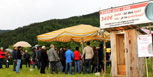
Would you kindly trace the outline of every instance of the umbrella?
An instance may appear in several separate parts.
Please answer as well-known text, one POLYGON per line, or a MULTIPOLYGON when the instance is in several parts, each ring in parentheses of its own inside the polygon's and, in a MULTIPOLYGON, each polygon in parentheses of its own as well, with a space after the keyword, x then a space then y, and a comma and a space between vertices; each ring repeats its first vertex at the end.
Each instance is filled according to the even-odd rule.
POLYGON ((35 46, 30 49, 32 50, 37 49, 35 46))
POLYGON ((17 46, 26 47, 31 47, 31 46, 28 42, 22 41, 17 42, 16 45, 15 43, 13 47, 19 47, 17 46))
POLYGON ((14 51, 8 48, 4 50, 11 52, 14 51))

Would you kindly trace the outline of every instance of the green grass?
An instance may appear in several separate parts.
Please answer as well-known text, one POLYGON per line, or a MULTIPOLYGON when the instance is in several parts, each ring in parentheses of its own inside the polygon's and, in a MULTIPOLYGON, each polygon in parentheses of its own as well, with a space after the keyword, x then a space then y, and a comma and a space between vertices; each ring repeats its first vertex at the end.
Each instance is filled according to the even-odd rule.
MULTIPOLYGON (((151 58, 149 58, 147 59, 148 71, 148 77, 152 77, 152 67, 151 58)), ((147 74, 145 74, 145 77, 147 77, 147 74)), ((145 67, 146 67, 146 66, 145 65, 145 67)))
MULTIPOLYGON (((3 69, 0 69, 0 77, 53 77, 51 76, 56 77, 95 77, 95 73, 87 74, 83 74, 83 72, 80 74, 74 74, 74 67, 73 70, 73 74, 75 75, 71 75, 68 73, 69 74, 62 73, 62 75, 59 71, 58 73, 60 74, 50 74, 50 70, 49 69, 47 70, 48 69, 45 70, 46 74, 40 74, 40 69, 39 71, 36 67, 34 70, 35 71, 30 71, 30 68, 26 68, 24 64, 23 67, 20 71, 20 74, 18 74, 14 71, 13 71, 12 67, 13 67, 11 64, 9 68, 4 68, 6 66, 3 65, 3 69)), ((110 66, 106 69, 108 69, 107 72, 107 77, 111 77, 109 76, 110 74, 110 66)), ((102 73, 101 72, 101 77, 102 77, 102 73)), ((32 64, 31 67, 32 69, 32 64)))
MULTIPOLYGON (((30 71, 30 68, 26 68, 24 64, 23 67, 20 71, 20 74, 15 73, 17 72, 12 71, 13 69, 12 70, 12 65, 10 65, 10 68, 4 68, 6 66, 3 65, 3 69, 0 69, 0 77, 53 77, 51 76, 56 77, 95 77, 95 73, 87 74, 83 74, 83 72, 80 74, 76 74, 72 75, 63 73, 61 75, 60 71, 59 74, 50 74, 50 70, 49 69, 47 70, 46 68, 45 72, 46 70, 46 74, 40 74, 40 69, 39 71, 36 67, 34 70, 35 71, 30 71)), ((149 58, 147 59, 148 63, 148 67, 149 75, 148 77, 151 77, 152 75, 152 70, 151 66, 152 68, 151 63, 151 58, 149 58)), ((107 68, 107 72, 106 77, 110 77, 110 72, 111 68, 109 65, 107 68)), ((100 77, 104 77, 102 75, 102 72, 100 77)), ((73 69, 73 74, 74 72, 74 67, 73 69)), ((145 73, 145 77, 147 77, 147 76, 145 73)), ((32 64, 31 67, 32 69, 32 64)))

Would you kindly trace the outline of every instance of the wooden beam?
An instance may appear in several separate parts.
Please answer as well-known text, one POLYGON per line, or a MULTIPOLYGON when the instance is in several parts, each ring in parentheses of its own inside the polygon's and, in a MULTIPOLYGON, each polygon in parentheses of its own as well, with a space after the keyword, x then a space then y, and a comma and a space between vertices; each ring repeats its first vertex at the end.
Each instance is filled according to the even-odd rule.
POLYGON ((112 71, 112 77, 118 76, 117 75, 117 64, 116 51, 116 34, 119 32, 116 31, 114 31, 110 33, 111 39, 110 37, 111 41, 111 61, 112 69, 111 67, 112 71))
POLYGON ((129 30, 125 30, 125 47, 126 61, 126 77, 130 77, 130 73, 131 75, 130 70, 130 62, 131 64, 130 59, 130 55, 129 46, 130 48, 129 41, 129 30))
POLYGON ((139 27, 142 28, 148 28, 146 29, 150 28, 153 28, 153 25, 150 24, 149 26, 139 27))

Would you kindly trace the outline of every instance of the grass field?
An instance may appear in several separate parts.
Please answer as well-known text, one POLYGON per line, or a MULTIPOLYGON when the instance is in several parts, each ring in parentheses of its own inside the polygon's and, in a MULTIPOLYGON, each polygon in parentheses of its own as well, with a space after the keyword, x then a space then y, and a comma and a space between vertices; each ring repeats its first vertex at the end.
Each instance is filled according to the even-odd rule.
MULTIPOLYGON (((151 58, 149 58, 147 59, 148 71, 148 77, 153 77, 152 74, 152 69, 151 58)), ((145 76, 146 77, 147 77, 146 73, 145 76)))
MULTIPOLYGON (((39 71, 36 67, 34 70, 35 71, 30 71, 30 68, 26 68, 24 64, 23 67, 20 71, 20 74, 15 73, 17 72, 12 71, 12 66, 11 64, 9 68, 4 68, 6 66, 3 65, 3 69, 0 69, 0 77, 95 77, 95 73, 90 74, 86 74, 80 73, 82 74, 76 74, 72 75, 63 73, 61 75, 60 71, 59 74, 52 74, 48 73, 51 71, 46 69, 46 74, 40 74, 40 69, 39 71)), ((149 57, 148 61, 148 65, 149 77, 153 76, 152 75, 151 69, 152 71, 151 66, 151 60, 149 57)), ((107 68, 107 72, 106 77, 110 77, 110 69, 111 69, 109 65, 107 68)), ((74 72, 74 67, 73 69, 73 74, 74 72)), ((148 77, 146 75, 145 73, 145 77, 148 77)), ((101 77, 102 77, 102 73, 101 72, 101 77)), ((32 64, 31 67, 32 69, 32 64)))
MULTIPOLYGON (((18 74, 14 71, 11 70, 13 70, 12 67, 13 67, 11 64, 9 68, 4 68, 6 66, 3 65, 3 69, 0 69, 0 77, 93 77, 96 75, 94 73, 90 74, 83 74, 83 72, 80 74, 75 74, 74 71, 74 67, 73 70, 73 74, 75 75, 71 75, 68 73, 69 74, 62 73, 62 75, 59 71, 58 73, 60 74, 57 74, 53 73, 55 74, 50 74, 50 70, 49 69, 47 70, 48 69, 45 70, 46 74, 40 74, 40 69, 39 71, 36 67, 34 70, 35 71, 30 71, 30 68, 26 68, 24 64, 23 67, 20 71, 20 74, 18 74)), ((110 77, 109 75, 111 74, 109 73, 107 73, 107 77, 110 77)), ((107 68, 110 69, 110 67, 107 68)), ((32 64, 31 67, 32 69, 32 64)), ((108 72, 110 71, 109 69, 108 72)), ((101 75, 102 77, 102 74, 101 75)))

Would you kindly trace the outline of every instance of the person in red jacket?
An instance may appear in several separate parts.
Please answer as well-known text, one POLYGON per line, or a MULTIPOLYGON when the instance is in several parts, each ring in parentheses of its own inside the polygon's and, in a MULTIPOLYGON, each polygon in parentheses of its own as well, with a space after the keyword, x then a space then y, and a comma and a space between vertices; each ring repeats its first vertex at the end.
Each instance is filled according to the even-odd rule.
POLYGON ((1 47, 0 50, 0 69, 2 69, 3 59, 5 54, 3 50, 3 47, 1 47))
POLYGON ((75 66, 75 73, 77 73, 77 69, 78 69, 78 73, 81 73, 80 66, 81 55, 79 49, 79 47, 76 47, 76 51, 74 53, 75 66))

